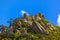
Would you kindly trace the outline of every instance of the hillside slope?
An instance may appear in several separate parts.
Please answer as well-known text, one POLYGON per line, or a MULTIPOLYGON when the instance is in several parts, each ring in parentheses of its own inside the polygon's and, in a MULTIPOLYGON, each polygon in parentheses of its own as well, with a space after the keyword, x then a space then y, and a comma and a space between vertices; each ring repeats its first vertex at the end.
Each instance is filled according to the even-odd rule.
POLYGON ((39 13, 37 15, 33 16, 29 16, 25 14, 24 13, 24 17, 20 18, 15 18, 17 19, 13 20, 12 19, 9 21, 10 25, 9 27, 6 27, 3 25, 0 26, 0 40, 60 40, 60 27, 56 26, 55 26, 47 21, 48 20, 44 19, 44 15, 43 15, 39 13))

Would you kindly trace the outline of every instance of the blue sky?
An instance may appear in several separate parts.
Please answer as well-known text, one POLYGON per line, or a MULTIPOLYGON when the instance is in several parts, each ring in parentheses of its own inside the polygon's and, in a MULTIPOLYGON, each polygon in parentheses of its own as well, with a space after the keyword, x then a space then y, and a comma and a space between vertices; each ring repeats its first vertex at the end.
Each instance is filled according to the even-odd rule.
POLYGON ((2 24, 6 26, 8 25, 7 21, 11 18, 15 18, 20 17, 22 16, 20 12, 22 11, 20 10, 23 10, 27 12, 31 15, 34 15, 38 13, 38 12, 42 12, 40 13, 44 14, 45 18, 50 22, 55 25, 57 25, 57 18, 60 13, 60 0, 0 0, 0 25, 2 25, 2 24))

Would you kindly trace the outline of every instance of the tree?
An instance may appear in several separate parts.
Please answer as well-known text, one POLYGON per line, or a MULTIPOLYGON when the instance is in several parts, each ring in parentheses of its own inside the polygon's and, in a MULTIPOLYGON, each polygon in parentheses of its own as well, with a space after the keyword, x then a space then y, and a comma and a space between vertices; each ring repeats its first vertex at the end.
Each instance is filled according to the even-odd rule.
POLYGON ((10 25, 13 24, 14 21, 12 17, 9 21, 6 22, 10 24, 10 25))

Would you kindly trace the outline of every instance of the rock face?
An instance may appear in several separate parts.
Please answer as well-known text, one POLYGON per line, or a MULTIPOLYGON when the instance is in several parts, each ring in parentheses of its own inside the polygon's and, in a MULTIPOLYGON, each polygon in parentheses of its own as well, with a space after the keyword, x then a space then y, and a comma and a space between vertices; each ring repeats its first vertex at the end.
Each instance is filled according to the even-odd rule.
POLYGON ((42 34, 40 33, 48 34, 50 33, 46 30, 49 28, 51 30, 55 30, 55 29, 52 24, 45 22, 44 17, 43 15, 38 13, 37 15, 33 16, 29 16, 25 14, 24 13, 24 17, 22 18, 16 18, 13 23, 14 24, 12 24, 7 28, 9 29, 4 28, 4 30, 0 33, 4 33, 3 32, 8 34, 21 33, 19 31, 23 30, 21 31, 23 31, 22 34, 23 36, 27 36, 28 34, 27 30, 28 31, 31 31, 31 29, 33 33, 34 32, 37 34, 42 34), (23 29, 26 27, 28 29, 29 27, 30 30, 23 29))
POLYGON ((40 20, 45 17, 41 14, 39 12, 35 17, 36 20, 40 20))

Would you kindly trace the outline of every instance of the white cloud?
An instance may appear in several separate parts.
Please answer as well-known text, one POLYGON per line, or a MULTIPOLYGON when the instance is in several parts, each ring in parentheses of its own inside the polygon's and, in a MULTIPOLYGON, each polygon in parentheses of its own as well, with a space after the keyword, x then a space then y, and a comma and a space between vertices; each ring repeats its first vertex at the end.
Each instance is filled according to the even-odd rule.
POLYGON ((26 11, 22 10, 21 11, 21 15, 23 16, 25 12, 28 16, 29 15, 26 11))
POLYGON ((57 20, 57 25, 60 26, 60 15, 59 13, 57 20))

